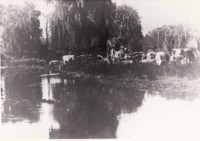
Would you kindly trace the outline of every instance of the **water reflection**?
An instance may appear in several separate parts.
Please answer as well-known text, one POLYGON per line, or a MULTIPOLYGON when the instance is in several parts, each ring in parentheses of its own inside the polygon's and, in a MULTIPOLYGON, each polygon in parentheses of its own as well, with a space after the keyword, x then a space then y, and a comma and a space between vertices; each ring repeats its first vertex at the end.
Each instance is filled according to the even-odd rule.
POLYGON ((65 85, 64 90, 65 90, 59 98, 60 103, 55 107, 55 118, 59 121, 60 125, 60 131, 52 131, 50 134, 51 138, 116 138, 116 131, 118 124, 117 115, 119 115, 122 111, 127 112, 131 112, 133 111, 142 104, 142 99, 144 95, 144 92, 137 91, 132 89, 113 87, 103 85, 94 81, 90 82, 81 80, 76 80, 74 85, 69 87, 69 85, 65 85))
MULTIPOLYGON (((4 101, 5 99, 5 79, 2 75, 2 77, 0 77, 1 81, 0 79, 0 91, 1 97, 1 101, 4 101)), ((1 113, 3 108, 2 104, 1 103, 1 113)))
MULTIPOLYGON (((4 81, 1 83, 5 83, 5 87, 4 91, 6 96, 2 102, 2 125, 1 129, 2 133, 2 138, 7 139, 43 139, 48 139, 49 137, 49 130, 54 129, 59 129, 59 125, 54 118, 54 105, 42 102, 42 98, 44 98, 46 94, 45 91, 40 91, 46 89, 44 88, 49 89, 49 87, 47 87, 42 82, 41 87, 39 81, 38 81, 35 86, 35 80, 29 80, 29 84, 25 83, 19 79, 10 77, 6 77, 4 81), (13 83, 13 79, 15 79, 15 83, 13 83)), ((53 93, 51 92, 54 89, 50 89, 49 93, 53 93)), ((52 83, 53 84, 56 82, 54 81, 52 83)), ((49 83, 50 86, 52 84, 50 83, 49 83)))
POLYGON ((135 113, 131 113, 121 114, 118 118, 120 123, 117 130, 117 138, 129 138, 134 139, 138 141, 146 141, 150 140, 157 141, 164 140, 169 141, 175 141, 179 140, 184 141, 194 140, 196 141, 200 139, 200 133, 199 135, 200 127, 200 100, 198 99, 193 101, 189 100, 190 101, 178 99, 169 100, 159 95, 152 96, 147 93, 143 101, 143 106, 135 113))
POLYGON ((200 139, 200 137, 197 133, 200 127, 200 123, 198 119, 200 119, 200 100, 194 99, 193 101, 184 99, 169 99, 162 97, 160 93, 156 92, 149 93, 148 91, 143 91, 122 87, 109 86, 95 81, 81 80, 83 79, 70 80, 62 79, 56 76, 52 77, 46 76, 36 82, 31 80, 25 82, 15 78, 15 82, 12 78, 6 77, 2 80, 2 84, 6 83, 3 88, 5 93, 1 106, 2 106, 2 138, 35 139, 42 139, 55 138, 59 139, 80 138, 129 138, 137 140, 164 140, 165 138, 169 140, 178 139, 184 140, 189 138, 194 139, 200 139), (192 133, 188 132, 194 129, 192 133))
POLYGON ((3 94, 5 95, 2 101, 2 122, 15 122, 20 121, 27 120, 30 122, 34 122, 38 121, 39 116, 37 110, 38 112, 39 104, 39 99, 41 98, 41 94, 40 87, 38 86, 28 85, 22 81, 17 81, 17 78, 11 78, 7 77, 1 82, 5 84, 5 86, 3 91, 4 93, 3 94))
POLYGON ((20 82, 13 84, 9 77, 5 79, 5 93, 6 97, 4 102, 2 103, 3 107, 2 118, 2 128, 4 137, 11 137, 15 138, 15 130, 19 131, 16 135, 19 138, 33 137, 34 136, 40 138, 115 138, 118 124, 117 116, 121 113, 128 113, 136 111, 137 107, 142 106, 142 100, 144 96, 144 92, 139 91, 132 89, 109 86, 104 85, 97 82, 81 80, 69 80, 61 79, 58 77, 42 77, 41 80, 40 85, 28 85, 20 82), (10 132, 14 135, 9 136, 10 132), (29 126, 31 130, 27 130, 29 126), (9 129, 12 128, 13 132, 9 129), (26 132, 26 135, 22 134, 26 132))
POLYGON ((44 77, 41 81, 42 89, 42 100, 51 101, 55 101, 53 90, 55 89, 56 84, 62 83, 61 82, 60 78, 56 77, 55 78, 51 78, 47 77, 46 80, 44 77))

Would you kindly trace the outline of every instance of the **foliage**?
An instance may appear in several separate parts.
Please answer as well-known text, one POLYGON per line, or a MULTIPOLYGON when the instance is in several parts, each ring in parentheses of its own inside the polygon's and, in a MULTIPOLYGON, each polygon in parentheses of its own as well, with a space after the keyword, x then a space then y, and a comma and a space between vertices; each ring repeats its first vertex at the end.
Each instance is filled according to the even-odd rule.
POLYGON ((192 39, 197 39, 197 42, 200 38, 194 37, 193 33, 190 28, 186 27, 182 26, 184 25, 179 25, 177 26, 165 26, 158 28, 155 29, 149 32, 145 37, 143 43, 143 50, 146 51, 150 49, 156 51, 163 50, 169 52, 174 48, 184 48, 186 47, 188 42, 192 39))
POLYGON ((141 51, 142 39, 143 39, 142 30, 140 19, 138 14, 137 11, 130 7, 125 5, 121 6, 119 6, 116 11, 115 18, 114 23, 113 21, 114 27, 114 31, 113 31, 115 35, 113 36, 121 38, 122 42, 122 46, 123 45, 128 48, 132 50, 133 51, 141 51))
MULTIPOLYGON (((46 36, 47 34, 46 44, 42 44, 41 38, 41 33, 39 17, 41 13, 35 9, 33 4, 28 3, 23 7, 15 6, 11 5, 3 10, 4 14, 0 10, 0 14, 3 19, 4 32, 2 37, 4 42, 7 53, 13 56, 20 58, 41 57, 49 60, 54 59, 61 59, 62 55, 71 53, 77 55, 89 53, 96 56, 97 54, 106 55, 107 47, 107 41, 115 38, 119 38, 122 45, 129 48, 133 51, 137 51, 141 50, 142 36, 140 19, 137 12, 129 6, 118 6, 110 0, 94 0, 96 1, 88 0, 55 0, 55 10, 53 12, 46 16, 46 36)), ((53 2, 54 0, 46 0, 47 2, 53 2)))
POLYGON ((82 1, 78 1, 57 1, 55 10, 50 19, 51 41, 51 48, 54 50, 64 50, 68 52, 74 48, 90 48, 94 52, 92 53, 105 51, 105 50, 106 42, 109 36, 109 26, 111 25, 112 15, 110 11, 116 7, 112 4, 111 0, 91 1, 85 1, 87 0, 82 1))
POLYGON ((76 50, 86 50, 86 52, 89 50, 91 54, 100 54, 104 55, 107 49, 106 46, 107 40, 115 38, 123 38, 123 45, 130 48, 134 50, 141 50, 141 42, 142 38, 141 25, 139 17, 137 12, 130 7, 124 6, 117 7, 115 3, 110 0, 100 0, 96 1, 86 0, 78 0, 74 1, 66 0, 56 0, 56 7, 54 12, 51 16, 50 21, 50 25, 51 37, 50 46, 52 50, 61 50, 68 53, 73 50, 73 53, 77 53, 76 50))
POLYGON ((40 22, 38 18, 39 17, 41 13, 39 11, 35 10, 35 6, 34 5, 30 3, 26 3, 24 7, 22 7, 10 5, 4 10, 3 21, 4 32, 3 33, 2 38, 6 46, 5 47, 8 53, 12 55, 20 58, 23 57, 38 57, 40 50, 41 44, 40 39, 41 35, 40 22))
POLYGON ((5 7, 4 6, 0 4, 0 27, 3 23, 2 24, 3 19, 3 16, 5 7))

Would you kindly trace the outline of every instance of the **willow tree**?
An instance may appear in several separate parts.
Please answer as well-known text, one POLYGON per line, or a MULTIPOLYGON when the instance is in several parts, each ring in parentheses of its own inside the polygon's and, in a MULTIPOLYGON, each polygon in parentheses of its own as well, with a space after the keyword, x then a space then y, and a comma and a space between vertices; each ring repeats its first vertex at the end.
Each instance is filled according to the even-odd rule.
POLYGON ((91 51, 100 53, 106 51, 106 41, 112 36, 110 31, 112 24, 115 9, 115 5, 109 0, 100 0, 96 1, 84 0, 69 1, 57 0, 54 13, 52 14, 50 19, 51 37, 51 48, 54 50, 63 50, 67 51, 75 49, 80 50, 91 49, 91 51))
POLYGON ((151 31, 145 36, 144 40, 143 49, 146 50, 151 49, 157 51, 161 50, 170 52, 173 48, 185 48, 188 42, 191 38, 195 38, 192 32, 188 28, 181 25, 176 26, 168 25, 170 26, 165 26, 157 28, 151 31))
POLYGON ((3 18, 5 7, 4 6, 0 4, 0 27, 3 23, 3 18))
POLYGON ((5 9, 3 17, 2 16, 3 20, 2 26, 3 24, 4 29, 2 37, 3 41, 4 41, 5 47, 8 53, 17 57, 36 57, 38 56, 38 52, 40 48, 40 39, 41 35, 40 22, 38 18, 40 16, 40 12, 36 10, 34 5, 29 3, 26 3, 24 7, 14 6, 15 5, 10 5, 6 8, 5 9))
POLYGON ((140 19, 138 14, 135 10, 128 6, 121 6, 117 7, 115 3, 112 2, 112 0, 73 0, 75 1, 67 0, 55 0, 56 2, 55 10, 51 17, 50 21, 51 35, 51 48, 54 50, 63 50, 67 52, 74 49, 80 53, 83 49, 85 53, 88 51, 93 54, 105 54, 107 49, 106 46, 107 40, 120 37, 123 41, 123 45, 133 50, 134 51, 141 50, 141 45, 143 36, 141 30, 142 30, 141 25, 140 19))
POLYGON ((131 7, 130 6, 122 5, 124 6, 119 6, 116 11, 114 23, 113 21, 114 26, 115 24, 114 31, 112 32, 116 33, 113 35, 116 37, 122 38, 121 39, 123 43, 122 44, 133 51, 141 51, 142 49, 142 39, 143 39, 141 23, 140 18, 138 12, 131 7))

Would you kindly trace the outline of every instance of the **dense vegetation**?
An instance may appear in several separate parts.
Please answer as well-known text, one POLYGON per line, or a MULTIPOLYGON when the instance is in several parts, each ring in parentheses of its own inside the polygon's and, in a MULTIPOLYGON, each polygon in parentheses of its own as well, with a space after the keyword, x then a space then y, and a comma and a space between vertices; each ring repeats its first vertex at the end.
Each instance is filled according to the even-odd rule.
POLYGON ((149 32, 145 37, 143 43, 143 50, 146 51, 149 49, 156 51, 162 50, 171 52, 170 51, 174 48, 183 48, 187 47, 188 43, 192 40, 198 41, 197 42, 197 46, 200 50, 200 37, 196 36, 194 31, 191 30, 193 29, 182 25, 174 26, 170 25, 172 26, 165 26, 158 28, 155 29, 149 32))
POLYGON ((6 51, 9 55, 20 58, 25 57, 40 57, 41 55, 41 43, 40 39, 41 35, 40 22, 38 18, 41 14, 40 11, 35 10, 35 6, 33 4, 27 3, 26 3, 24 7, 22 7, 10 5, 2 12, 0 13, 3 13, 1 17, 2 24, 4 28, 4 31, 2 37, 4 44, 4 48, 6 48, 6 51))
POLYGON ((146 51, 150 49, 157 51, 162 50, 170 52, 172 48, 183 48, 187 46, 189 40, 194 39, 198 42, 198 48, 200 48, 200 38, 193 34, 193 32, 181 25, 177 26, 164 26, 150 31, 143 39, 141 21, 138 12, 132 8, 126 5, 118 6, 110 0, 98 0, 94 1, 90 0, 46 0, 47 4, 53 1, 55 4, 55 8, 53 12, 46 16, 46 29, 43 29, 45 34, 45 41, 42 37, 42 31, 39 18, 41 16, 41 12, 37 10, 33 4, 27 3, 22 7, 11 5, 5 7, 0 5, 0 25, 3 26, 4 30, 2 37, 4 45, 3 52, 0 53, 6 58, 10 58, 15 57, 15 59, 27 58, 36 58, 48 60, 61 59, 61 56, 67 54, 73 54, 77 55, 84 54, 101 55, 105 56, 107 49, 107 41, 115 39, 120 42, 120 45, 130 49, 132 51, 146 51))
POLYGON ((55 59, 59 59, 62 55, 70 53, 77 54, 90 54, 95 55, 100 54, 105 56, 107 48, 107 41, 114 39, 112 38, 121 39, 120 44, 133 50, 142 50, 142 40, 143 36, 141 31, 142 29, 140 19, 137 11, 127 6, 118 6, 110 0, 100 0, 96 1, 86 0, 73 0, 75 1, 67 0, 57 0, 55 3, 55 10, 47 16, 46 23, 46 39, 41 42, 41 30, 39 18, 41 13, 35 9, 34 4, 27 3, 24 7, 20 7, 11 5, 5 8, 0 13, 3 13, 1 17, 2 24, 5 30, 2 37, 4 42, 7 53, 18 58, 28 58, 32 57, 48 59, 48 60, 55 59))

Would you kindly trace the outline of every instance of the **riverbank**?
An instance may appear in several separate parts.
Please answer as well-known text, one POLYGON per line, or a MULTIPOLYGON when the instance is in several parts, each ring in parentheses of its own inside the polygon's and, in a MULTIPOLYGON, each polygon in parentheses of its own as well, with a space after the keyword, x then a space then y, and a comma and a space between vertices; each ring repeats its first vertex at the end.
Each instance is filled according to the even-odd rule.
MULTIPOLYGON (((200 64, 191 64, 179 66, 175 65, 171 65, 163 67, 162 68, 151 64, 142 64, 136 65, 132 64, 124 65, 120 65, 109 65, 97 66, 99 65, 93 66, 85 66, 75 71, 70 71, 64 70, 58 74, 61 78, 66 79, 78 79, 82 81, 89 81, 93 82, 94 81, 106 85, 110 86, 131 88, 143 90, 156 91, 160 92, 164 95, 168 97, 183 97, 187 95, 194 95, 192 94, 198 95, 200 87, 200 72, 197 70, 200 70, 200 64)), ((44 74, 49 75, 49 69, 47 65, 43 66, 37 66, 39 65, 31 66, 24 65, 22 66, 10 66, 2 70, 2 74, 7 77, 13 77, 13 81, 15 79, 20 79, 28 83, 29 80, 34 79, 40 79, 40 75, 44 74)))
MULTIPOLYGON (((172 64, 161 67, 156 66, 152 64, 127 65, 111 66, 102 68, 106 73, 94 73, 88 72, 90 73, 82 72, 63 72, 62 77, 69 79, 76 78, 82 79, 83 81, 86 80, 96 81, 105 85, 111 86, 131 88, 143 90, 154 91, 158 92, 162 95, 168 98, 172 98, 179 97, 179 98, 188 97, 193 98, 191 97, 199 95, 200 87, 200 63, 195 63, 193 64, 188 64, 182 65, 176 64, 172 64)), ((95 71, 98 72, 98 68, 94 66, 95 71)))
POLYGON ((117 78, 118 79, 111 77, 100 77, 99 81, 108 85, 114 85, 119 87, 136 88, 134 89, 146 90, 151 91, 158 92, 164 96, 170 98, 179 97, 179 98, 187 96, 192 97, 198 95, 200 96, 200 77, 192 78, 193 79, 186 77, 170 76, 161 76, 154 80, 143 79, 133 78, 126 75, 122 76, 117 78))

